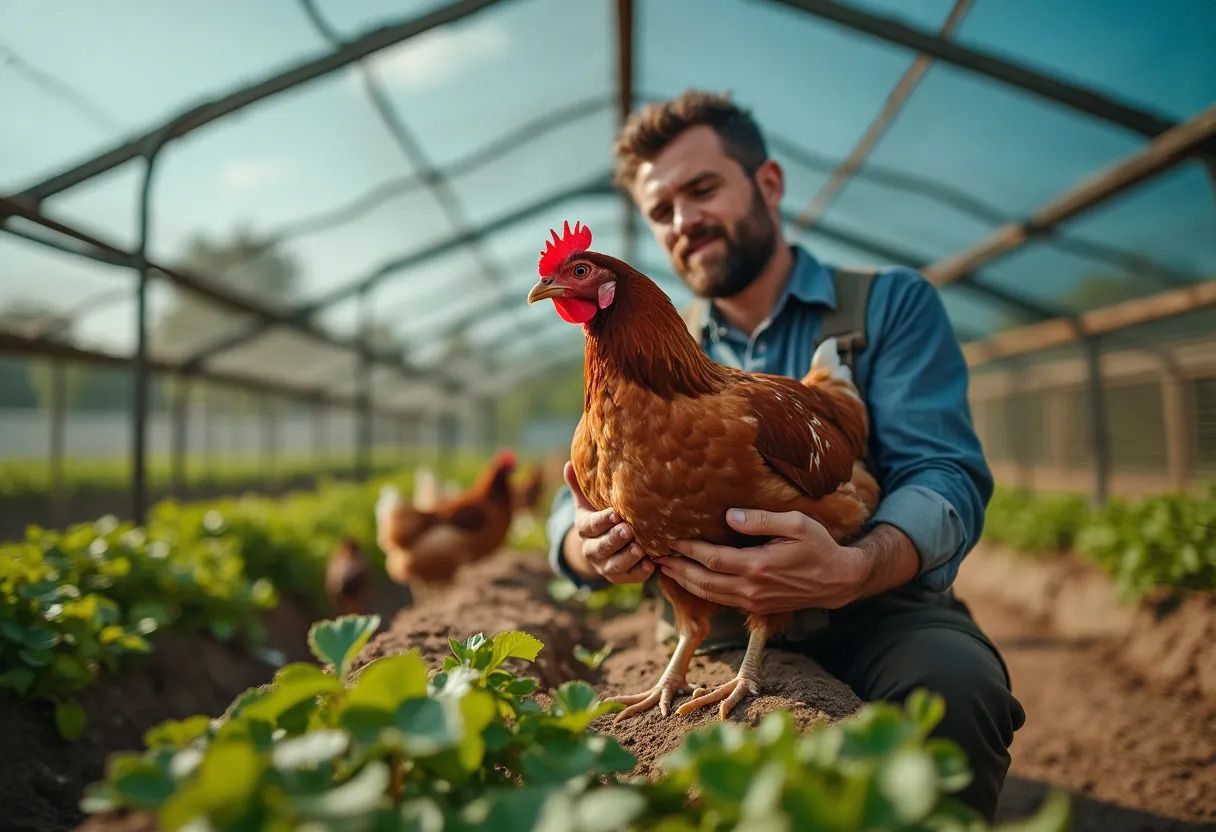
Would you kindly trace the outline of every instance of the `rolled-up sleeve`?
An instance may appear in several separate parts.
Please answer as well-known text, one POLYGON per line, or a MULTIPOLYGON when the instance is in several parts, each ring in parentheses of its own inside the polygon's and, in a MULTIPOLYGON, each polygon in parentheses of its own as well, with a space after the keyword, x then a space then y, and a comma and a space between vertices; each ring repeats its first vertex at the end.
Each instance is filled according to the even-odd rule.
POLYGON ((985 510, 993 490, 993 480, 973 425, 968 398, 968 367, 937 290, 919 273, 906 269, 893 269, 883 273, 872 286, 875 297, 869 307, 867 330, 872 336, 860 362, 871 421, 870 448, 883 495, 871 523, 885 523, 901 529, 913 542, 921 559, 916 583, 931 591, 943 591, 951 586, 962 561, 982 534, 985 510))

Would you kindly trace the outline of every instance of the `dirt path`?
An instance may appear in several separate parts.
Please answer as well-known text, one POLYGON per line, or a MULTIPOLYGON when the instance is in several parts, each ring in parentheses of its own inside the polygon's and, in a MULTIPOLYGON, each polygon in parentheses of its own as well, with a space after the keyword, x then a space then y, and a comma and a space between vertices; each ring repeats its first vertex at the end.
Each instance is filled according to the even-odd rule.
POLYGON ((1027 710, 1027 724, 1016 734, 1012 750, 1013 764, 1001 804, 1002 817, 1024 816, 1040 803, 1046 784, 1065 786, 1073 793, 1077 832, 1126 832, 1146 830, 1216 830, 1216 705, 1191 694, 1179 694, 1166 685, 1136 680, 1116 665, 1107 647, 1066 642, 1043 633, 1042 628, 982 593, 968 591, 966 581, 960 581, 963 596, 982 626, 999 645, 1009 665, 1015 694, 1027 710))

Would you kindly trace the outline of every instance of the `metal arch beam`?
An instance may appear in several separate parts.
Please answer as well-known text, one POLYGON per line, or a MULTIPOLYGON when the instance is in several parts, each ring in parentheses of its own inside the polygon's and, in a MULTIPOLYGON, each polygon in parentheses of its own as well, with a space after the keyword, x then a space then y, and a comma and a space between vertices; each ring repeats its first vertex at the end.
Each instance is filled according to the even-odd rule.
POLYGON ((1024 221, 1007 223, 973 245, 934 264, 927 269, 926 276, 939 287, 958 280, 976 269, 1021 247, 1034 239, 1051 234, 1057 227, 1090 209, 1187 160, 1216 138, 1216 104, 1202 111, 1193 118, 1163 134, 1141 150, 1097 172, 1065 192, 1024 221))
MULTIPOLYGON (((846 157, 833 172, 794 223, 800 228, 808 230, 822 217, 836 197, 846 186, 896 119, 913 91, 932 63, 933 57, 925 53, 919 53, 887 98, 880 111, 846 157)), ((973 0, 956 0, 938 36, 944 40, 949 41, 969 9, 973 0)))
POLYGON ((35 207, 43 200, 144 154, 148 147, 161 136, 167 125, 174 125, 165 140, 176 139, 218 119, 270 97, 343 68, 378 51, 438 27, 460 20, 503 0, 458 0, 447 5, 405 21, 380 28, 349 42, 345 46, 189 109, 138 137, 114 147, 61 173, 26 188, 13 197, 27 207, 35 207))
POLYGON ((960 45, 927 31, 910 26, 892 17, 870 13, 835 0, 772 0, 778 3, 886 41, 929 55, 934 58, 1034 94, 1069 108, 1120 126, 1146 137, 1153 138, 1175 127, 1174 120, 1133 106, 1094 90, 998 57, 992 53, 960 45))
MULTIPOLYGON (((854 178, 871 182, 879 186, 919 196, 938 204, 958 211, 979 221, 996 226, 1008 223, 1014 219, 1004 211, 950 185, 915 174, 868 163, 853 173, 854 178)), ((1181 287, 1195 282, 1193 277, 1145 256, 1079 237, 1057 234, 1045 242, 1051 247, 1097 261, 1104 262, 1132 273, 1142 273, 1167 287, 1181 287)), ((815 171, 829 174, 836 169, 836 161, 813 152, 781 134, 773 134, 769 141, 773 148, 787 156, 795 163, 815 171)))
MULTIPOLYGON (((358 345, 327 333, 310 323, 305 316, 296 316, 248 298, 243 298, 192 274, 148 262, 148 268, 171 283, 208 300, 224 308, 252 315, 259 319, 259 331, 270 325, 282 325, 290 327, 318 341, 340 349, 357 350, 358 345)), ((132 268, 140 267, 137 256, 99 238, 44 216, 8 199, 0 197, 0 213, 8 212, 83 243, 100 253, 97 257, 86 251, 56 246, 62 250, 82 256, 132 268)), ((405 377, 415 380, 427 376, 398 357, 377 352, 374 357, 376 361, 400 370, 405 377)), ((185 366, 189 372, 198 371, 198 366, 185 366)))
POLYGON ((1042 350, 1065 345, 1135 326, 1216 307, 1216 278, 1190 287, 1166 291, 1146 297, 1137 298, 1085 312, 1073 317, 1055 319, 1004 331, 983 340, 970 342, 963 347, 969 366, 979 366, 1000 359, 1024 355, 1042 350))
MULTIPOLYGON (((387 261, 364 277, 347 284, 288 313, 287 318, 294 321, 305 321, 321 309, 370 289, 387 277, 448 253, 475 240, 489 235, 577 197, 602 195, 614 193, 607 176, 601 176, 555 193, 501 216, 465 233, 455 235, 418 251, 387 261)), ((186 367, 197 368, 216 355, 254 339, 267 328, 260 322, 235 334, 226 336, 203 348, 187 359, 186 367)))
MULTIPOLYGON (((554 109, 494 139, 477 149, 443 167, 437 172, 449 180, 471 173, 500 157, 572 122, 595 114, 613 104, 615 99, 608 96, 598 96, 585 99, 554 109)), ((425 187, 426 181, 422 175, 415 173, 381 183, 342 205, 285 223, 267 234, 271 242, 280 243, 315 232, 331 229, 356 219, 387 201, 425 187)))
MULTIPOLYGON (((926 259, 896 247, 821 221, 802 233, 825 238, 892 263, 903 265, 923 272, 930 263, 926 259)), ((1047 320, 1062 316, 1062 311, 1000 289, 968 279, 958 283, 959 287, 1008 307, 1013 308, 1035 320, 1047 320)), ((796 218, 794 212, 782 209, 782 218, 792 224, 796 218)))
MULTIPOLYGON (((463 208, 454 191, 441 171, 436 169, 413 132, 407 125, 372 71, 360 60, 356 65, 360 71, 366 92, 374 110, 395 143, 412 166, 420 172, 423 183, 438 203, 457 233, 468 233, 469 224, 463 208)), ((316 5, 316 0, 298 0, 305 14, 320 34, 338 49, 345 45, 339 34, 325 20, 316 5)), ((478 243, 474 242, 469 247, 484 276, 492 284, 500 286, 506 281, 501 269, 487 254, 478 243)))
MULTIPOLYGON (((623 128, 631 112, 634 95, 635 45, 635 0, 616 0, 618 85, 618 128, 623 128)), ((625 237, 625 258, 630 261, 636 256, 636 241, 638 228, 637 213, 629 193, 622 193, 623 226, 625 237)))
MULTIPOLYGON (((40 338, 29 338, 9 332, 0 332, 0 354, 8 354, 48 358, 129 369, 130 357, 87 349, 66 343, 40 338)), ((353 404, 353 399, 333 395, 323 388, 303 388, 280 384, 259 377, 228 373, 207 372, 193 375, 197 378, 251 392, 270 393, 302 401, 346 405, 353 404)), ((151 371, 166 374, 183 374, 182 365, 153 358, 148 365, 151 371)))

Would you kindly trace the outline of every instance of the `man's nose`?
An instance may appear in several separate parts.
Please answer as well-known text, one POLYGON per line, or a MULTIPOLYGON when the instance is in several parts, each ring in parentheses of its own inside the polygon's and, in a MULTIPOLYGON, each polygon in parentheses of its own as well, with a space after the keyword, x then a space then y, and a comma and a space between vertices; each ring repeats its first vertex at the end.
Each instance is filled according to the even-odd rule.
POLYGON ((673 231, 679 236, 687 237, 692 235, 703 222, 703 214, 692 205, 682 205, 677 203, 673 208, 673 231))

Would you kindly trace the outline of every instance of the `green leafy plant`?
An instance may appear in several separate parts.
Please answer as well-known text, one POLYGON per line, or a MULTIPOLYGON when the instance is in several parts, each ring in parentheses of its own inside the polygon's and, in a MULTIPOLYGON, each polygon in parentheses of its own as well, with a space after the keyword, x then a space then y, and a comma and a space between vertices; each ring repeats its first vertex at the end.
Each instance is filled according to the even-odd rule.
POLYGON ((22 697, 47 699, 55 703, 55 722, 62 736, 77 739, 85 730, 85 714, 74 695, 103 672, 115 670, 123 657, 151 650, 150 636, 168 626, 208 629, 221 638, 261 636, 258 613, 277 603, 276 591, 268 581, 250 578, 230 540, 196 545, 177 545, 170 539, 152 540, 141 530, 108 517, 93 524, 78 524, 61 533, 31 529, 25 542, 0 547, 0 668, 0 687, 22 697))
POLYGON ((120 808, 154 811, 162 828, 293 828, 307 822, 342 829, 414 829, 431 817, 442 819, 507 812, 507 804, 476 802, 492 785, 506 786, 521 778, 556 788, 577 781, 588 787, 598 778, 629 770, 637 761, 611 739, 586 732, 592 719, 617 707, 599 703, 588 685, 573 682, 553 691, 548 710, 526 697, 536 689, 536 681, 504 670, 505 662, 532 662, 543 645, 529 634, 515 632, 451 642, 453 653, 432 679, 418 651, 376 659, 346 682, 342 673, 378 622, 372 617, 348 616, 315 624, 309 642, 316 656, 331 669, 296 662, 279 670, 271 684, 242 693, 221 719, 163 723, 147 733, 145 752, 111 755, 104 781, 90 788, 83 807, 90 813, 120 808))
MULTIPOLYGON (((942 715, 941 699, 917 692, 903 707, 870 705, 851 720, 799 735, 787 713, 770 714, 756 728, 721 722, 690 733, 680 748, 662 761, 666 771, 656 782, 626 777, 637 761, 613 739, 590 730, 593 720, 620 707, 599 701, 591 686, 573 681, 540 695, 535 679, 511 671, 534 661, 544 646, 532 636, 518 631, 450 640, 451 653, 433 676, 417 650, 377 659, 352 672, 341 672, 378 624, 372 617, 353 616, 317 623, 309 642, 321 666, 296 662, 281 669, 271 684, 244 692, 219 720, 200 717, 162 723, 145 735, 146 750, 111 755, 104 780, 91 786, 82 805, 91 814, 119 809, 151 812, 162 830, 334 829, 397 832, 489 831, 606 832, 613 830, 714 832, 744 828, 850 830, 986 830, 987 826, 948 797, 970 781, 966 760, 955 745, 926 737, 942 715)), ((1024 831, 1058 832, 1067 829, 1068 803, 1056 795, 1024 831)))
POLYGON ((576 659, 585 666, 592 670, 599 668, 603 662, 611 653, 613 649, 611 645, 605 645, 598 650, 592 651, 580 644, 573 647, 573 654, 576 659))
POLYGON ((1093 509, 1082 496, 1067 494, 1038 494, 1016 489, 996 489, 985 519, 984 539, 1005 544, 1022 553, 1033 555, 1072 552, 1092 562, 1108 574, 1125 600, 1135 601, 1154 591, 1216 591, 1216 483, 1203 494, 1163 494, 1139 500, 1112 499, 1100 510, 1093 509))
POLYGON ((644 596, 644 583, 616 584, 595 590, 581 589, 564 577, 556 577, 549 580, 547 587, 550 597, 559 603, 571 603, 592 614, 603 614, 615 611, 628 612, 635 610, 639 607, 644 596))

